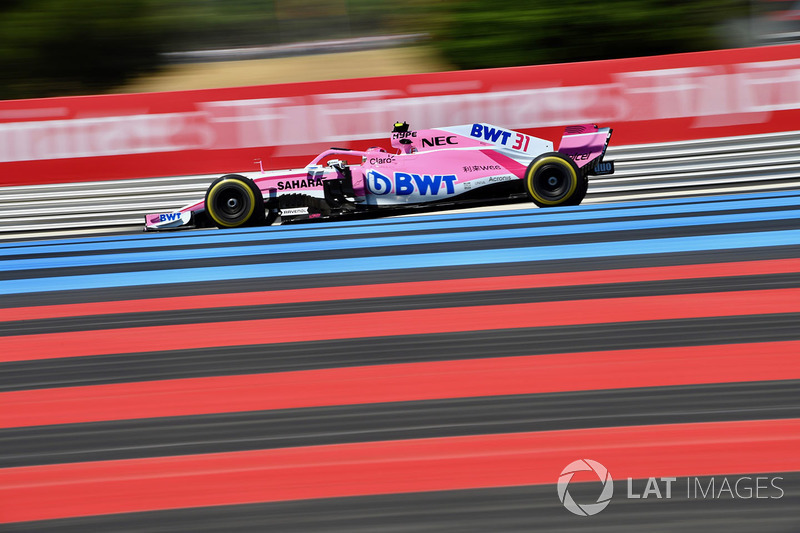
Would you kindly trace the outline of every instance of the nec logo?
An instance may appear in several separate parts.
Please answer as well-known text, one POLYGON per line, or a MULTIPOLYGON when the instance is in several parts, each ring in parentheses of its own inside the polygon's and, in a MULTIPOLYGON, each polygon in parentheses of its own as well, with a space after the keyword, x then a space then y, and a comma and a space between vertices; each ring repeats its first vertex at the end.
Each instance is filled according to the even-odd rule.
POLYGON ((180 219, 181 213, 170 213, 166 214, 160 214, 159 217, 159 222, 163 222, 172 221, 180 219))
POLYGON ((430 139, 423 138, 421 141, 422 146, 427 146, 431 147, 436 146, 441 146, 449 144, 458 144, 455 136, 438 136, 430 139))

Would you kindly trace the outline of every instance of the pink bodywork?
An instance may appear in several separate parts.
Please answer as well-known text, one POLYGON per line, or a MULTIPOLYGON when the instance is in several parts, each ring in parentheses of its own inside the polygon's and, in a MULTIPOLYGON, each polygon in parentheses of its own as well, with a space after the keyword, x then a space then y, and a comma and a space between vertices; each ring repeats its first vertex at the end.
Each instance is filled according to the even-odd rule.
POLYGON ((599 129, 594 125, 583 125, 566 127, 564 135, 557 151, 570 157, 580 169, 585 166, 594 161, 604 153, 610 136, 608 127, 599 129))
MULTIPOLYGON (((298 193, 324 198, 322 180, 342 178, 341 171, 329 164, 331 160, 361 158, 361 165, 348 165, 356 201, 365 205, 396 205, 423 203, 458 195, 497 182, 524 179, 527 166, 537 156, 554 150, 551 142, 521 133, 485 124, 474 124, 453 127, 392 133, 391 144, 397 151, 392 153, 380 148, 371 148, 365 151, 330 149, 317 156, 305 169, 283 172, 265 172, 261 166, 260 176, 251 177, 266 199, 289 193, 298 193)), ((604 154, 610 135, 609 128, 598 129, 595 124, 567 127, 557 151, 569 157, 581 168, 595 161, 604 154)), ((204 202, 200 201, 172 213, 146 215, 146 229, 166 229, 189 224, 189 213, 204 210, 204 202)))

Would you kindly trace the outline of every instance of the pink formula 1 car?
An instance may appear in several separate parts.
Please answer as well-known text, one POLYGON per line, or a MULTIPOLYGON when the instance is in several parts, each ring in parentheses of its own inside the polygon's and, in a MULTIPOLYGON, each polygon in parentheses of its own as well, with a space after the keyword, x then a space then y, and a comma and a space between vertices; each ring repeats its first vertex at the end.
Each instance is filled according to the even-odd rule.
POLYGON ((230 228, 306 219, 322 219, 368 212, 397 213, 398 208, 428 205, 461 205, 474 202, 489 203, 527 197, 540 207, 577 205, 584 199, 588 185, 588 176, 614 173, 613 162, 602 161, 611 135, 611 129, 588 125, 567 127, 556 152, 551 142, 514 131, 482 123, 415 131, 410 130, 407 123, 396 123, 390 140, 396 154, 377 147, 362 151, 333 148, 317 156, 304 170, 278 172, 263 172, 253 179, 234 173, 220 177, 209 186, 204 200, 170 213, 145 215, 145 230, 212 226, 230 228), (360 157, 360 164, 351 162, 360 157))

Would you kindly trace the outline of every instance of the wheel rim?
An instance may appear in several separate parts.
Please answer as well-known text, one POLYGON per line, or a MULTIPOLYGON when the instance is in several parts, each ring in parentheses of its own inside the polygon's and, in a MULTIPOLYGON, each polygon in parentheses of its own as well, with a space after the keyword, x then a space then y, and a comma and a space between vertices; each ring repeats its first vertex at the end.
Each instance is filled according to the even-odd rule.
POLYGON ((543 198, 551 201, 560 199, 568 193, 571 187, 571 178, 562 167, 554 165, 547 165, 541 169, 539 173, 534 178, 534 186, 537 193, 543 198))
POLYGON ((240 185, 232 183, 217 190, 212 200, 212 208, 217 217, 228 223, 237 223, 246 218, 251 210, 250 199, 246 191, 240 185))

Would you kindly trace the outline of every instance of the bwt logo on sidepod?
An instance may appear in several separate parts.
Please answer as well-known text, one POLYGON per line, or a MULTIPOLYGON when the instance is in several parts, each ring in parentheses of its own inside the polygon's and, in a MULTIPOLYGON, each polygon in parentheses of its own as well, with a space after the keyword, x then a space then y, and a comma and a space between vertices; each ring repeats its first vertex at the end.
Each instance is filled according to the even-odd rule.
POLYGON ((393 179, 374 170, 370 170, 367 174, 367 183, 370 191, 377 195, 385 195, 391 193, 398 195, 412 195, 416 191, 421 195, 437 195, 443 186, 446 190, 446 194, 455 194, 455 189, 454 185, 457 180, 457 176, 453 174, 447 175, 439 175, 417 174, 401 172, 394 172, 393 179))

